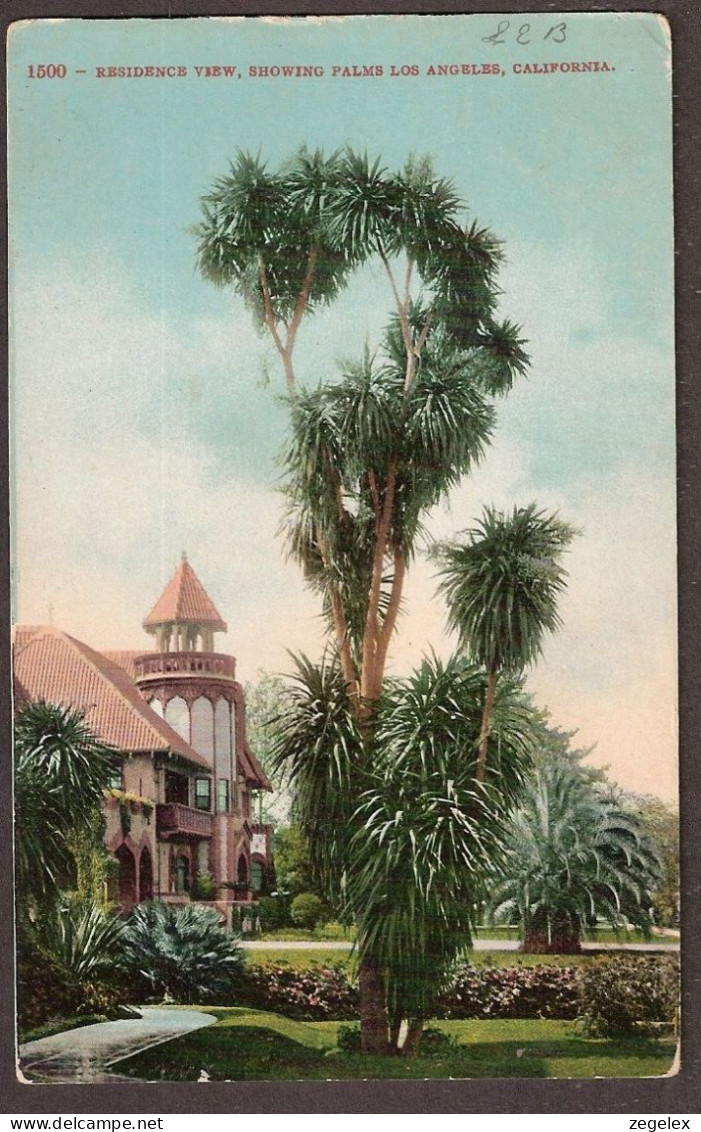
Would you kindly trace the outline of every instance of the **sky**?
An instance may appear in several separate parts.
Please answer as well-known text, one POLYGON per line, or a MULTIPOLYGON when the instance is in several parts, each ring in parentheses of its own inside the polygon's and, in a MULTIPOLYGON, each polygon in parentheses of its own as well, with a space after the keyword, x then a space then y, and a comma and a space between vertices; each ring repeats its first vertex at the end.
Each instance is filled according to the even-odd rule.
MULTIPOLYGON (((481 464, 429 518, 430 534, 448 538, 469 527, 485 505, 507 508, 536 501, 581 531, 567 556, 568 588, 560 605, 564 628, 549 639, 526 684, 537 700, 626 789, 676 797, 676 574, 670 50, 666 26, 653 14, 515 15, 492 43, 502 16, 36 21, 14 25, 9 44, 11 441, 14 617, 19 623, 54 623, 95 647, 150 648, 140 625, 185 552, 230 628, 217 647, 237 655, 239 678, 289 670, 288 650, 320 654, 319 611, 294 565, 285 561, 279 537, 278 457, 287 429, 279 358, 235 294, 206 283, 195 270, 195 237, 201 199, 240 149, 259 153, 274 168, 300 146, 367 150, 398 170, 410 153, 431 154, 438 174, 452 178, 467 212, 502 238, 507 258, 499 278, 501 314, 521 324, 531 358, 530 372, 499 405, 496 436, 481 464), (97 67, 186 67, 182 78, 97 78, 97 67), (252 77, 249 67, 323 66, 320 78, 252 77), (499 74, 428 75, 440 64, 499 64, 499 74), (610 70, 533 73, 536 65, 604 61, 610 70), (236 77, 207 77, 195 67, 236 66, 236 77), (37 78, 39 64, 65 67, 65 77, 37 78), (381 77, 343 75, 353 68, 383 68, 381 77)), ((312 385, 337 371, 338 362, 376 345, 392 300, 378 272, 365 269, 332 308, 314 315, 301 330, 295 368, 312 385)), ((432 649, 445 656, 452 649, 431 566, 420 556, 407 580, 405 614, 390 657, 393 672, 406 672, 432 649)))

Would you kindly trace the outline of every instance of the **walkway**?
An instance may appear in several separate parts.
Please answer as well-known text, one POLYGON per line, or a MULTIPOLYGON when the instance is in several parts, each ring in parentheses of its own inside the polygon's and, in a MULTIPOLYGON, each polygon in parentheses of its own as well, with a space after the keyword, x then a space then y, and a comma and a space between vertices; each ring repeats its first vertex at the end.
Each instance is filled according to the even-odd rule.
POLYGON ((154 1007, 141 1007, 142 1018, 99 1023, 64 1032, 20 1045, 20 1073, 30 1082, 56 1083, 65 1082, 90 1084, 117 1080, 116 1075, 107 1072, 114 1063, 132 1054, 179 1036, 190 1031, 213 1024, 217 1018, 203 1012, 184 1009, 165 1009, 154 1007))
MULTIPOLYGON (((305 950, 329 950, 348 951, 353 947, 353 943, 348 941, 305 941, 243 940, 241 946, 245 949, 253 951, 260 950, 292 951, 305 950)), ((674 940, 667 942, 631 943, 608 943, 584 942, 581 947, 586 951, 616 951, 620 950, 639 952, 672 952, 679 951, 679 942, 674 940)), ((518 940, 491 939, 476 939, 473 946, 475 951, 493 951, 514 952, 518 951, 520 944, 518 940)))

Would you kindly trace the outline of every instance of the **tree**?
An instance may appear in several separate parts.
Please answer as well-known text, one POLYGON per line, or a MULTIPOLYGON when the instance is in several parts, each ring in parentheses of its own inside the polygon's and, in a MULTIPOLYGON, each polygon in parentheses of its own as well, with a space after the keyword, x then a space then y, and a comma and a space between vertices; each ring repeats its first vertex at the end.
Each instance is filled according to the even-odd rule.
POLYGON ((367 993, 365 1026, 376 1046, 398 1052, 401 1020, 409 1022, 403 1053, 415 1053, 423 1024, 458 952, 471 944, 472 926, 488 880, 496 875, 506 816, 517 798, 530 761, 533 710, 518 686, 505 681, 497 694, 489 771, 483 784, 475 781, 476 743, 486 678, 481 670, 457 658, 444 665, 433 658, 408 679, 389 682, 375 711, 371 744, 364 740, 338 665, 331 660, 317 667, 301 658, 278 734, 278 758, 290 768, 305 834, 317 851, 311 856, 315 879, 322 888, 345 896, 346 910, 357 922, 361 990, 367 993), (382 988, 380 994, 370 994, 367 981, 382 988))
POLYGON ((680 847, 678 810, 666 804, 653 795, 628 795, 623 797, 623 804, 634 814, 642 829, 653 844, 661 865, 661 871, 653 890, 653 906, 656 925, 666 927, 678 927, 680 894, 679 857, 680 847))
POLYGON ((439 589, 447 601, 450 627, 458 632, 460 644, 473 661, 487 669, 488 679, 480 732, 477 776, 480 781, 484 778, 490 721, 499 672, 520 673, 540 656, 544 632, 557 630, 561 622, 557 610, 557 600, 565 585, 566 573, 558 560, 576 532, 556 516, 548 516, 532 505, 514 509, 510 515, 487 507, 481 520, 460 542, 438 546, 435 552, 440 564, 442 581, 439 589))
MULTIPOLYGON (((217 284, 233 286, 243 297, 279 352, 289 393, 291 437, 284 460, 288 548, 321 600, 339 664, 303 665, 307 686, 297 719, 286 732, 291 762, 308 750, 295 784, 307 823, 345 821, 353 816, 373 757, 375 720, 383 689, 388 652, 399 617, 405 573, 418 547, 424 517, 480 458, 494 427, 494 402, 528 366, 518 327, 496 319, 501 246, 491 232, 462 222, 464 207, 451 182, 435 175, 428 160, 411 158, 399 174, 350 150, 329 156, 302 150, 276 173, 258 159, 241 153, 203 202, 204 219, 199 229, 198 263, 203 274, 217 284), (393 312, 379 348, 346 368, 339 378, 311 389, 298 386, 293 354, 301 322, 313 310, 338 298, 354 270, 372 260, 378 264, 388 281, 393 312)), ((383 959, 373 956, 360 928, 361 1031, 365 1051, 386 1049, 387 1036, 376 1010, 385 1011, 388 978, 383 959)), ((342 847, 311 839, 320 875, 339 884, 344 864, 342 847)), ((352 910, 362 920, 361 906, 352 910)))
POLYGON ((56 895, 60 887, 70 881, 76 870, 71 844, 78 841, 87 821, 100 811, 112 772, 120 761, 116 751, 104 744, 90 731, 82 712, 40 701, 25 705, 15 722, 15 858, 17 895, 21 903, 41 902, 56 895))
POLYGON ((274 722, 283 709, 285 684, 280 676, 259 670, 256 675, 256 681, 245 684, 246 722, 246 733, 250 745, 273 787, 273 795, 266 795, 265 800, 261 797, 262 820, 278 825, 284 825, 290 821, 291 796, 283 771, 276 771, 273 764, 272 750, 274 742, 274 722))
POLYGON ((540 767, 534 774, 525 797, 511 819, 503 877, 495 886, 490 906, 496 921, 519 922, 525 952, 576 952, 581 950, 581 938, 595 933, 597 917, 603 917, 616 930, 624 929, 628 921, 648 933, 651 926, 651 891, 659 874, 659 862, 652 845, 633 815, 625 811, 574 766, 563 763, 540 767))

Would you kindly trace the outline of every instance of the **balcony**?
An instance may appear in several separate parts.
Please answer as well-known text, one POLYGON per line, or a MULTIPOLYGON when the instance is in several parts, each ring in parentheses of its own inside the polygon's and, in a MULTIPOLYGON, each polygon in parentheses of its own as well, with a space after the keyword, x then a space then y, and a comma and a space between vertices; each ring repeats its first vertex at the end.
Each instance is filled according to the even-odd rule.
POLYGON ((156 820, 158 836, 162 839, 176 837, 203 838, 210 838, 212 834, 212 815, 208 812, 177 803, 159 803, 156 808, 156 820))
POLYGON ((234 657, 224 654, 189 651, 176 653, 151 653, 142 655, 134 659, 136 683, 170 677, 217 677, 228 680, 235 680, 236 662, 234 657))

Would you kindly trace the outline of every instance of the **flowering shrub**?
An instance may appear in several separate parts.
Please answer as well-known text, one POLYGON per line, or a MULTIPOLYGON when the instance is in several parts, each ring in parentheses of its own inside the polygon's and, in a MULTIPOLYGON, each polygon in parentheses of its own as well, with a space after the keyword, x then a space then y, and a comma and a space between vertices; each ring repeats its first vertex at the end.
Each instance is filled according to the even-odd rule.
POLYGON ((679 962, 676 956, 621 958, 602 960, 583 968, 580 978, 580 1017, 588 1034, 599 1037, 645 1032, 652 1034, 658 1032, 662 1023, 672 1027, 679 1002, 679 962))
POLYGON ((473 1018, 537 1018, 574 1019, 578 1013, 578 988, 577 969, 573 967, 559 967, 544 964, 525 967, 477 967, 465 962, 456 966, 451 981, 439 998, 436 1013, 439 1017, 460 1019, 473 1018))
POLYGON ((285 963, 271 965, 249 967, 237 1002, 244 1000, 248 1005, 261 1009, 281 1012, 287 1016, 301 1020, 354 1019, 358 1017, 358 991, 342 965, 314 966, 300 971, 285 963))

